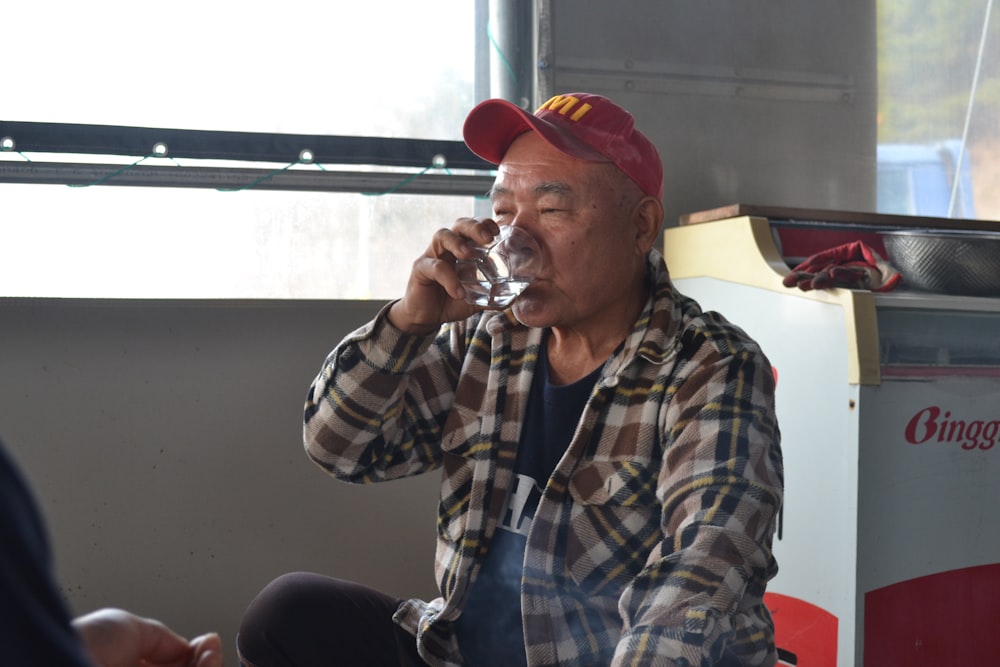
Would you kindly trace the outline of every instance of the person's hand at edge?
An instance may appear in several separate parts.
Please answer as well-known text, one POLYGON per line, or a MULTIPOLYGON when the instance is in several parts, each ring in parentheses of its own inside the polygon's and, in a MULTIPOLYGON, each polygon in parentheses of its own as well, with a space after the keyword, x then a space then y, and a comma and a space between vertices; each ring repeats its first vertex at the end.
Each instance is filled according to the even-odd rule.
POLYGON ((86 653, 98 667, 134 667, 141 665, 152 667, 223 667, 223 656, 221 639, 214 633, 205 634, 189 641, 177 634, 155 619, 142 618, 123 609, 101 609, 73 620, 73 626, 80 638, 86 653))

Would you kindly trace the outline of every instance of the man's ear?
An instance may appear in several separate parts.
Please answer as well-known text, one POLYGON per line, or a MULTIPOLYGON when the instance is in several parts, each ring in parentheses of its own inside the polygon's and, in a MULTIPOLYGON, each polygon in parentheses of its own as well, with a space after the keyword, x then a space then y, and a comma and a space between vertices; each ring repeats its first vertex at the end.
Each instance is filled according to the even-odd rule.
POLYGON ((637 204, 634 217, 636 234, 635 245, 638 256, 645 256, 656 242, 662 225, 664 213, 662 203, 656 198, 647 195, 637 204))

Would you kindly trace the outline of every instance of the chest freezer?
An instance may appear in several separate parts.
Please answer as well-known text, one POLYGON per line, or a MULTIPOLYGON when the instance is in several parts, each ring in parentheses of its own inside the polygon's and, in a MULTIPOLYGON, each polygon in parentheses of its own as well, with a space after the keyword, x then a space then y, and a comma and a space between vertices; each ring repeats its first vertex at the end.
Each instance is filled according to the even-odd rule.
POLYGON ((995 625, 1000 615, 1000 298, 954 296, 900 289, 881 294, 860 290, 835 289, 805 292, 781 283, 803 252, 857 238, 876 243, 879 226, 820 211, 800 227, 781 209, 690 220, 664 233, 664 254, 677 289, 739 325, 759 342, 775 368, 777 406, 786 476, 786 495, 774 548, 780 571, 767 592, 783 663, 821 667, 876 667, 998 664, 1000 654, 995 625))

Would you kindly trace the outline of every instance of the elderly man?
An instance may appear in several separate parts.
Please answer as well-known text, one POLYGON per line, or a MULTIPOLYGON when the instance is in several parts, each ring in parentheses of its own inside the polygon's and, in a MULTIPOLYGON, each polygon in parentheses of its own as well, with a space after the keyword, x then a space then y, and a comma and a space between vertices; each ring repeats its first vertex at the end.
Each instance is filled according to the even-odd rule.
POLYGON ((761 598, 777 567, 770 550, 783 484, 772 370, 761 350, 742 330, 675 291, 655 244, 662 222, 662 165, 654 145, 634 127, 632 115, 605 97, 576 93, 554 97, 532 115, 502 100, 489 100, 472 109, 463 131, 470 149, 498 166, 491 219, 464 218, 435 234, 425 253, 415 261, 405 294, 335 347, 309 391, 305 414, 305 445, 312 460, 341 480, 368 483, 441 470, 436 573, 441 596, 433 601, 401 600, 357 584, 301 572, 274 580, 254 601, 245 618, 237 647, 247 665, 568 665, 774 665, 773 624, 761 598), (544 268, 524 293, 505 310, 483 310, 468 303, 454 266, 507 225, 520 226, 538 239, 544 268))

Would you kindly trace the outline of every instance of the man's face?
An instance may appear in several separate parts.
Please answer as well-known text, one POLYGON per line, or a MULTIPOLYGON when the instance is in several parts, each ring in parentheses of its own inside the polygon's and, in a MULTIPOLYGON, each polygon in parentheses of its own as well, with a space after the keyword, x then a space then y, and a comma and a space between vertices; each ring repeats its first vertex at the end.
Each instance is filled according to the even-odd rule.
POLYGON ((514 304, 514 314, 527 326, 577 329, 600 325, 602 318, 617 311, 622 299, 635 300, 635 276, 643 274, 646 251, 637 240, 633 221, 635 205, 643 196, 638 188, 612 165, 582 161, 563 154, 550 146, 534 132, 527 132, 514 142, 500 164, 492 193, 494 218, 499 225, 513 224, 523 227, 539 240, 544 266, 538 278, 514 304))

